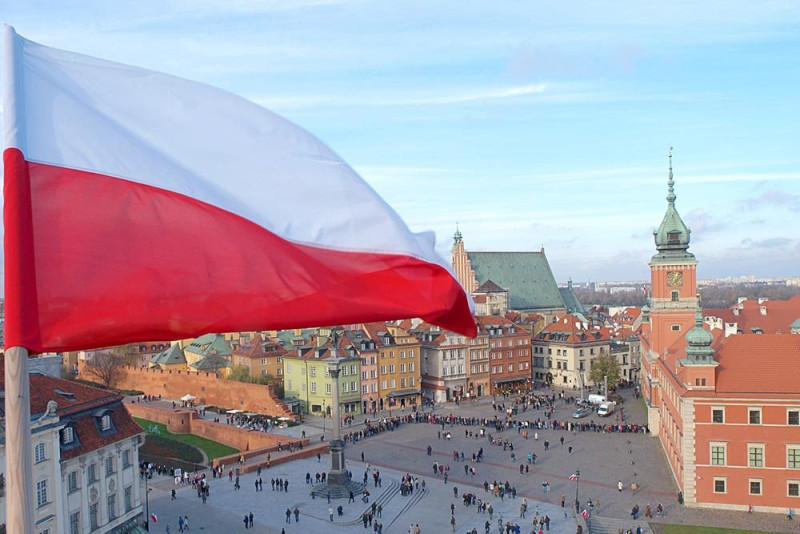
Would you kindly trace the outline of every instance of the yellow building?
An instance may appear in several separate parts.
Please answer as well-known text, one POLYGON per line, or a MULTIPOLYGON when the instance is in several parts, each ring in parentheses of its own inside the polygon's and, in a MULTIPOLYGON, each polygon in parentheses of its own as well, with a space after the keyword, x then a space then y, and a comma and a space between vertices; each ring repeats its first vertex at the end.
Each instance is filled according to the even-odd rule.
POLYGON ((363 327, 375 344, 378 355, 377 365, 378 377, 378 399, 379 409, 404 408, 408 406, 416 406, 420 403, 421 389, 420 344, 416 337, 409 333, 410 321, 403 321, 404 328, 396 324, 379 322, 363 324, 363 327))

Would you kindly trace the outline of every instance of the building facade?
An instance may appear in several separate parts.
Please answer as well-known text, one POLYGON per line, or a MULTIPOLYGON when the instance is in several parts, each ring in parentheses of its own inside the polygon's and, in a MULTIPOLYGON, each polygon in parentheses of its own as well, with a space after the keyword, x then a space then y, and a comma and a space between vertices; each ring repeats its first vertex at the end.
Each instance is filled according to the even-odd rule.
POLYGON ((568 314, 554 317, 552 321, 533 338, 532 342, 534 379, 544 381, 562 387, 577 388, 592 385, 590 374, 592 360, 611 353, 612 338, 608 328, 593 326, 583 317, 568 314))
MULTIPOLYGON (((32 444, 34 520, 37 534, 124 533, 134 531, 141 519, 142 509, 138 470, 138 451, 142 438, 142 431, 122 405, 122 397, 107 391, 52 377, 33 374, 30 378, 31 384, 32 444)), ((5 439, 4 434, 0 450, 0 478, 3 486, 6 478, 5 439)), ((5 495, 0 493, 0 525, 5 523, 5 495)))
POLYGON ((468 393, 467 380, 468 369, 467 364, 468 338, 459 334, 443 330, 435 326, 425 325, 428 327, 419 330, 418 338, 420 342, 422 354, 422 390, 427 398, 437 403, 460 399, 468 393))
POLYGON ((651 262, 652 296, 642 311, 642 390, 648 410, 649 429, 659 438, 673 476, 688 506, 786 513, 800 504, 800 381, 800 337, 791 333, 723 336, 720 330, 715 337, 704 318, 697 299, 696 259, 688 251, 690 232, 675 208, 674 183, 670 156, 667 212, 655 235, 657 252, 651 262))
POLYGON ((489 360, 489 385, 491 393, 527 391, 531 386, 532 381, 531 338, 529 332, 505 317, 493 316, 477 316, 476 320, 480 330, 486 332, 488 340, 489 360))
POLYGON ((374 342, 378 355, 377 361, 378 373, 378 410, 419 406, 421 398, 421 389, 420 344, 416 337, 409 332, 411 324, 401 325, 390 323, 369 323, 362 326, 374 342))
POLYGON ((334 364, 339 371, 339 401, 341 414, 361 414, 360 358, 346 354, 341 354, 328 343, 326 346, 300 347, 296 353, 286 355, 283 359, 284 391, 286 397, 297 399, 301 413, 329 416, 332 412, 332 395, 333 381, 329 372, 329 365, 334 364))

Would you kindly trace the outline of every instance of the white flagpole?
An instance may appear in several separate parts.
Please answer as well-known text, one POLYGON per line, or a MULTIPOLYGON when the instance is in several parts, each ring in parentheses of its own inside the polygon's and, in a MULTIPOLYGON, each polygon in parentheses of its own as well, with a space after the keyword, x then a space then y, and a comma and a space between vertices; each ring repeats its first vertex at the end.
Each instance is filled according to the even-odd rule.
MULTIPOLYGON (((5 350, 5 435, 7 483, 6 512, 7 531, 12 534, 28 534, 34 531, 32 502, 34 498, 33 488, 30 407, 30 390, 28 372, 28 349, 17 346, 5 350)), ((19 69, 16 33, 11 26, 4 25, 2 34, 2 92, 5 117, 4 132, 6 146, 15 146, 20 139, 20 95, 15 94, 19 88, 19 69)), ((18 307, 26 303, 6 301, 6 318, 12 314, 12 306, 18 307)), ((21 283, 20 279, 9 281, 9 269, 6 267, 6 297, 9 298, 8 286, 21 283)), ((8 235, 13 232, 6 228, 5 241, 19 237, 8 235)), ((6 209, 16 198, 5 198, 6 209)))
POLYGON ((33 532, 33 516, 32 501, 34 497, 32 483, 32 462, 30 408, 30 391, 28 375, 28 350, 21 347, 13 347, 5 350, 5 435, 7 483, 6 510, 7 531, 13 534, 33 532))

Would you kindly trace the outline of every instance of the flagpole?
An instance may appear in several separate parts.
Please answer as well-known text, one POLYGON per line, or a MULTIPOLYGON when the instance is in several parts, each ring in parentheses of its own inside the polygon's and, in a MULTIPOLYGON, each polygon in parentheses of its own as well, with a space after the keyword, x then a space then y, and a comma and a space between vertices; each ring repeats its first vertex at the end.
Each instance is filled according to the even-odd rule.
POLYGON ((33 511, 32 462, 30 408, 30 389, 28 375, 28 350, 22 347, 12 347, 5 351, 5 435, 7 490, 6 501, 6 512, 7 530, 11 533, 33 533, 33 511))

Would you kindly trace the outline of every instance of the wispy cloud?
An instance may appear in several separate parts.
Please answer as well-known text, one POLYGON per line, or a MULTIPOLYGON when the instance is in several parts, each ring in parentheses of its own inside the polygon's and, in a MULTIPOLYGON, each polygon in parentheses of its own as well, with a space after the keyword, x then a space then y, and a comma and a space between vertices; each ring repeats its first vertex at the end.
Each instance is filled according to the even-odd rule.
POLYGON ((791 211, 796 213, 800 212, 800 195, 791 193, 778 189, 769 189, 756 197, 740 200, 738 204, 741 208, 749 210, 768 209, 776 207, 789 209, 791 211))

